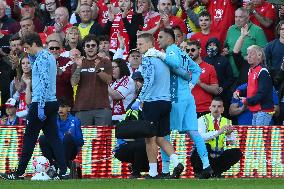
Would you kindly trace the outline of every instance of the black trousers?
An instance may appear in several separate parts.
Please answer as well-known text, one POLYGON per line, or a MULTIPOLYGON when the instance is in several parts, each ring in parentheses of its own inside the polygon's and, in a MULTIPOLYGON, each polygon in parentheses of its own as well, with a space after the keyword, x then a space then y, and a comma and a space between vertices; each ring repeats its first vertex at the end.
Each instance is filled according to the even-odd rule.
MULTIPOLYGON (((78 150, 73 138, 71 134, 65 134, 63 141, 64 152, 65 156, 65 161, 68 167, 69 165, 70 167, 70 161, 74 160, 76 157, 78 153, 78 150)), ((42 152, 43 156, 44 156, 48 159, 50 163, 56 167, 58 167, 58 164, 54 153, 52 148, 51 144, 43 134, 41 137, 40 135, 39 142, 40 148, 42 152)))
POLYGON ((60 172, 60 174, 66 174, 66 166, 62 141, 60 139, 58 133, 57 122, 58 102, 46 102, 44 110, 45 110, 46 119, 42 122, 38 117, 38 102, 33 102, 30 106, 29 111, 27 117, 27 121, 26 128, 23 141, 23 146, 17 171, 17 174, 22 175, 25 171, 29 161, 30 160, 36 144, 40 131, 43 130, 44 135, 50 143, 53 150, 55 156, 58 161, 60 172))
MULTIPOLYGON (((209 162, 214 172, 214 175, 217 176, 221 175, 224 172, 228 170, 241 159, 242 155, 242 153, 240 149, 238 148, 229 149, 224 151, 220 156, 216 158, 212 158, 210 155, 210 152, 212 152, 211 148, 209 144, 206 144, 207 150, 208 150, 209 162)), ((198 154, 196 149, 194 149, 191 155, 190 159, 193 170, 195 174, 199 174, 202 172, 203 168, 202 162, 198 154)))
POLYGON ((146 145, 144 139, 139 139, 132 142, 127 142, 126 144, 120 145, 120 146, 115 152, 115 157, 119 160, 123 162, 127 162, 132 164, 132 172, 133 174, 137 174, 141 172, 147 172, 149 169, 149 165, 146 150, 146 145))

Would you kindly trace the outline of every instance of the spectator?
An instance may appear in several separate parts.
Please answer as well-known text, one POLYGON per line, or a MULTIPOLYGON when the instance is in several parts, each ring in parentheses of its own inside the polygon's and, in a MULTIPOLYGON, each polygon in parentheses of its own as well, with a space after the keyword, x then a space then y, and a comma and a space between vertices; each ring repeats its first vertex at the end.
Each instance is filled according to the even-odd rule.
POLYGON ((220 41, 216 38, 210 38, 207 43, 206 45, 206 49, 208 56, 204 57, 204 61, 214 66, 215 70, 216 70, 219 86, 219 94, 217 95, 220 95, 222 99, 224 107, 224 110, 223 115, 228 118, 229 115, 228 110, 229 112, 230 101, 232 96, 231 87, 234 83, 234 79, 232 69, 228 59, 225 56, 221 55, 221 46, 220 41))
POLYGON ((284 20, 284 5, 281 5, 280 9, 279 7, 279 16, 280 20, 284 20))
POLYGON ((250 65, 250 68, 248 74, 248 85, 247 89, 241 90, 237 90, 234 94, 234 98, 243 97, 241 99, 244 104, 248 106, 248 108, 253 114, 252 125, 269 125, 272 118, 272 112, 274 111, 272 93, 273 88, 271 76, 270 76, 268 71, 263 65, 265 60, 265 56, 264 52, 260 46, 253 45, 248 48, 248 54, 247 58, 250 65))
POLYGON ((187 41, 185 40, 178 46, 185 52, 187 52, 187 54, 191 51, 187 48, 188 46, 187 41))
POLYGON ((124 40, 125 47, 124 50, 124 55, 127 56, 130 49, 136 48, 137 35, 136 35, 139 28, 142 29, 144 23, 143 19, 140 8, 137 13, 134 13, 133 6, 132 2, 129 0, 121 0, 119 1, 118 2, 118 6, 119 12, 114 14, 112 9, 109 10, 109 14, 114 18, 110 32, 110 51, 115 52, 118 48, 120 46, 119 42, 119 36, 120 36, 125 39, 124 40))
POLYGON ((17 107, 18 105, 16 100, 12 98, 10 98, 5 104, 7 117, 6 116, 2 117, 2 119, 0 121, 0 125, 13 126, 17 125, 22 124, 19 119, 20 118, 16 115, 17 107))
POLYGON ((133 80, 130 76, 130 73, 125 60, 121 59, 116 59, 112 61, 112 67, 113 71, 112 78, 113 76, 113 81, 108 88, 109 98, 110 96, 110 102, 112 110, 112 117, 113 123, 118 123, 118 121, 121 121, 125 117, 126 109, 129 105, 134 99, 135 93, 135 84, 133 80))
POLYGON ((215 33, 210 31, 211 20, 210 15, 208 12, 203 12, 199 14, 199 25, 201 29, 201 31, 196 33, 195 34, 191 36, 190 40, 193 41, 199 41, 201 45, 201 53, 200 55, 203 60, 207 55, 206 45, 208 40, 213 37, 217 38, 219 41, 219 34, 215 33))
MULTIPOLYGON (((232 97, 229 111, 231 116, 235 116, 237 117, 238 125, 252 125, 252 121, 253 115, 250 111, 247 106, 243 104, 240 98, 236 99, 237 98, 232 97)), ((273 88, 273 92, 272 97, 273 95, 274 111, 273 115, 275 118, 276 121, 279 114, 279 99, 278 94, 274 87, 273 88)), ((247 83, 238 86, 236 90, 243 90, 247 88, 247 83)), ((272 120, 270 123, 270 125, 277 123, 277 121, 275 122, 272 120)))
POLYGON ((3 34, 1 30, 0 31, 0 57, 4 57, 8 55, 10 51, 9 42, 11 36, 9 35, 7 35, 3 34))
POLYGON ((147 25, 150 19, 155 17, 159 15, 160 14, 156 12, 151 0, 136 0, 136 12, 141 12, 143 17, 144 17, 144 25, 147 25))
MULTIPOLYGON (((59 137, 63 144, 64 150, 65 160, 67 165, 71 170, 71 162, 75 159, 81 148, 84 144, 83 136, 81 128, 80 120, 76 117, 70 114, 71 107, 68 101, 64 99, 59 99, 58 103, 59 107, 57 119, 57 126, 59 137)), ((52 179, 53 178, 58 167, 58 163, 55 156, 51 145, 47 138, 43 135, 39 137, 39 144, 43 155, 49 160, 51 167, 52 171, 48 171, 48 175, 49 173, 52 179)))
POLYGON ((56 87, 56 97, 59 99, 64 98, 69 102, 71 107, 73 107, 73 89, 71 83, 72 69, 72 65, 73 63, 70 58, 62 57, 61 58, 60 54, 62 47, 62 43, 59 36, 55 34, 53 34, 47 37, 47 47, 49 51, 49 52, 53 54, 57 62, 57 66, 56 87))
POLYGON ((89 34, 94 34, 98 36, 102 34, 102 29, 100 25, 92 19, 92 10, 90 5, 86 4, 82 4, 80 7, 80 11, 79 14, 81 21, 78 25, 78 23, 75 24, 76 27, 77 25, 80 32, 80 35, 82 39, 89 34))
POLYGON ((283 20, 279 22, 277 26, 277 30, 278 38, 270 42, 265 46, 264 50, 266 58, 266 62, 270 72, 273 78, 276 76, 278 71, 279 71, 284 58, 284 20, 283 20))
POLYGON ((137 71, 132 74, 132 78, 135 82, 135 100, 136 98, 137 97, 138 97, 143 85, 144 81, 143 76, 142 77, 141 72, 137 71))
POLYGON ((59 7, 58 1, 56 0, 45 0, 43 6, 44 4, 44 10, 42 12, 42 18, 43 22, 45 25, 46 26, 51 26, 55 24, 55 11, 57 7, 59 7))
POLYGON ((283 59, 281 66, 281 70, 276 77, 276 81, 275 83, 277 87, 278 85, 278 91, 280 103, 280 110, 279 119, 278 119, 276 124, 283 125, 284 125, 284 61, 283 59))
POLYGON ((187 30, 188 28, 188 33, 187 38, 189 38, 195 33, 200 31, 199 19, 198 16, 201 12, 206 11, 206 7, 202 5, 200 1, 196 0, 190 0, 184 1, 176 0, 176 4, 174 8, 173 9, 174 14, 179 17, 186 20, 187 30), (180 3, 183 2, 183 4, 180 3))
MULTIPOLYGON (((221 98, 215 97, 211 103, 210 108, 210 113, 204 115, 198 119, 198 130, 200 134, 206 142, 207 149, 209 154, 209 158, 210 164, 214 172, 213 177, 220 178, 223 172, 225 172, 228 170, 241 159, 242 155, 240 148, 223 149, 227 146, 226 143, 230 144, 234 144, 236 140, 230 120, 222 116, 224 109, 223 102, 221 98)), ((192 153, 190 159, 195 175, 199 175, 202 170, 202 164, 197 152, 196 148, 192 153)))
POLYGON ((17 75, 13 81, 11 83, 11 97, 18 101, 19 103, 16 115, 23 120, 25 120, 26 117, 28 112, 28 108, 26 98, 26 89, 31 86, 29 86, 31 83, 31 76, 32 72, 31 69, 31 65, 27 55, 25 54, 24 54, 19 61, 20 65, 17 68, 17 75))
MULTIPOLYGON (((23 2, 21 4, 21 16, 19 17, 19 21, 20 20, 25 17, 27 17, 31 18, 33 23, 35 27, 35 31, 38 33, 42 33, 43 32, 45 27, 41 20, 40 19, 39 15, 36 12, 36 5, 34 1, 32 0, 23 0, 23 2)), ((12 33, 15 33, 19 31, 20 29, 20 24, 17 22, 16 22, 13 27, 16 30, 12 33)))
POLYGON ((248 73, 250 66, 247 61, 246 58, 247 57, 243 57, 241 51, 244 45, 243 45, 245 40, 250 33, 249 31, 249 27, 250 26, 246 25, 242 27, 241 26, 241 31, 240 35, 235 43, 233 48, 233 52, 232 56, 237 68, 239 72, 239 74, 236 78, 236 82, 232 88, 234 91, 236 87, 243 84, 248 82, 248 73))
POLYGON ((103 28, 106 23, 107 23, 110 18, 109 11, 110 8, 113 7, 117 6, 117 1, 115 0, 98 0, 96 4, 97 8, 98 16, 97 14, 98 18, 97 19, 99 23, 103 28))
POLYGON ((219 88, 217 76, 214 66, 211 65, 205 62, 201 59, 200 52, 200 43, 197 41, 193 41, 188 43, 189 55, 192 59, 192 60, 196 62, 202 70, 199 80, 192 90, 192 93, 195 99, 197 116, 198 118, 203 115, 209 113, 209 110, 210 104, 213 98, 213 95, 216 95, 220 92, 219 88))
POLYGON ((70 18, 70 23, 73 24, 77 24, 81 23, 80 12, 81 5, 86 4, 90 6, 91 6, 91 19, 94 20, 96 20, 94 19, 98 17, 97 12, 98 12, 96 4, 95 5, 94 0, 78 0, 77 7, 75 11, 73 13, 70 18))
POLYGON ((50 26, 46 27, 45 33, 48 35, 52 34, 53 33, 59 33, 63 41, 64 38, 68 28, 72 27, 72 24, 69 23, 69 15, 68 11, 66 7, 58 7, 55 11, 55 22, 53 26, 50 26))
POLYGON ((175 36, 175 42, 177 46, 181 46, 180 45, 185 39, 185 38, 179 26, 176 26, 172 28, 174 32, 175 36))
POLYGON ((275 37, 274 32, 274 24, 277 18, 275 7, 270 3, 265 0, 253 0, 248 3, 247 3, 245 7, 250 13, 250 18, 251 22, 260 27, 264 30, 267 40, 270 41, 274 40, 275 37))
POLYGON ((73 110, 77 112, 76 115, 81 121, 81 125, 111 125, 111 115, 110 104, 108 96, 108 86, 112 81, 112 71, 111 62, 107 59, 102 58, 97 56, 99 42, 94 35, 87 35, 83 41, 83 47, 86 55, 86 59, 77 58, 75 68, 71 79, 72 87, 78 84, 78 88, 75 101, 73 110))
POLYGON ((33 22, 31 18, 32 17, 23 17, 20 22, 21 30, 20 28, 19 35, 21 38, 26 35, 30 33, 35 31, 35 27, 33 22))
POLYGON ((8 56, 5 57, 4 60, 5 61, 10 65, 11 65, 12 71, 10 77, 10 78, 14 79, 14 78, 17 74, 16 72, 18 67, 20 66, 19 61, 23 54, 23 49, 21 44, 21 40, 18 34, 16 34, 11 37, 9 42, 10 44, 10 51, 8 55, 8 56))
POLYGON ((233 58, 232 53, 234 47, 236 42, 241 35, 241 28, 243 27, 247 27, 250 35, 244 36, 244 42, 241 47, 241 55, 244 57, 248 56, 247 55, 247 48, 252 45, 257 45, 263 47, 266 45, 267 41, 264 33, 262 29, 259 27, 249 22, 249 13, 247 9, 243 8, 240 8, 235 11, 235 25, 231 26, 228 31, 225 43, 225 47, 229 48, 230 63, 232 67, 233 71, 235 77, 238 77, 239 73, 239 71, 236 66, 236 63, 233 58))
MULTIPOLYGON (((26 35, 31 33, 32 32, 36 32, 34 23, 33 22, 31 18, 29 17, 23 17, 20 22, 20 26, 21 28, 19 32, 18 33, 18 34, 21 38, 26 35)), ((43 44, 45 45, 47 35, 44 33, 37 33, 39 34, 43 44)))
POLYGON ((0 27, 1 25, 0 30, 2 30, 2 34, 7 35, 11 33, 12 33, 12 28, 14 22, 15 24, 15 20, 12 20, 14 19, 8 17, 6 14, 6 7, 7 5, 5 1, 1 0, 0 1, 0 27))
POLYGON ((220 37, 220 40, 222 45, 225 40, 226 34, 230 26, 232 26, 234 22, 234 13, 237 8, 239 0, 201 0, 201 2, 207 6, 208 11, 211 16, 211 22, 212 20, 211 27, 211 32, 218 33, 220 37))
POLYGON ((134 49, 130 50, 128 58, 128 62, 127 64, 130 71, 131 76, 134 72, 139 71, 141 72, 142 68, 141 66, 142 60, 142 56, 138 50, 139 49, 134 49))
MULTIPOLYGON (((14 44, 14 39, 12 38, 10 42, 10 48, 7 47, 9 43, 8 36, 6 36, 2 35, 2 39, 0 36, 0 47, 1 45, 0 52, 0 84, 1 98, 2 102, 6 102, 10 97, 9 91, 11 81, 14 79, 15 73, 15 69, 18 62, 18 56, 11 56, 13 55, 16 48, 12 47, 13 42, 14 44), (4 47, 8 50, 6 53, 2 51, 5 51, 4 48, 4 47), (9 57, 8 55, 9 53, 9 57)), ((2 113, 5 112, 3 107, 0 108, 2 109, 0 109, 2 113)))
POLYGON ((77 49, 82 53, 83 53, 82 42, 79 29, 75 26, 71 26, 73 27, 68 28, 66 33, 64 47, 65 51, 61 53, 61 56, 65 57, 69 57, 70 55, 70 51, 73 49, 77 49))
MULTIPOLYGON (((100 42, 99 47, 99 52, 103 53, 106 55, 104 56, 110 59, 113 59, 114 54, 111 50, 110 52, 110 39, 108 35, 102 35, 104 36, 100 36, 99 39, 100 42)), ((123 49, 122 52, 121 54, 123 54, 123 49)))
MULTIPOLYGON (((144 25, 143 30, 144 31, 150 33, 154 35, 154 36, 156 40, 160 29, 161 28, 171 28, 175 26, 179 26, 181 29, 184 36, 186 36, 187 32, 187 29, 185 24, 182 19, 173 15, 172 14, 172 2, 169 0, 159 0, 158 5, 159 15, 150 19, 147 25, 144 25)), ((158 47, 157 43, 155 46, 158 47)))

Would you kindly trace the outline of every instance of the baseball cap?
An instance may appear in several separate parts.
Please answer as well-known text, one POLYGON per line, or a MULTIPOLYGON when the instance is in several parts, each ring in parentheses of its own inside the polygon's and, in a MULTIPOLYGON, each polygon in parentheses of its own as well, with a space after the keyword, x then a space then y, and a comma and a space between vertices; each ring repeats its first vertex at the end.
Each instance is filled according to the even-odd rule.
POLYGON ((24 5, 35 6, 35 4, 33 0, 23 0, 23 2, 21 4, 22 7, 26 6, 24 5))
POLYGON ((143 75, 142 77, 141 72, 137 71, 138 72, 134 72, 132 75, 132 79, 134 80, 141 79, 143 80, 143 75))
POLYGON ((9 98, 7 102, 5 104, 6 107, 15 107, 17 102, 15 99, 11 98, 9 98))

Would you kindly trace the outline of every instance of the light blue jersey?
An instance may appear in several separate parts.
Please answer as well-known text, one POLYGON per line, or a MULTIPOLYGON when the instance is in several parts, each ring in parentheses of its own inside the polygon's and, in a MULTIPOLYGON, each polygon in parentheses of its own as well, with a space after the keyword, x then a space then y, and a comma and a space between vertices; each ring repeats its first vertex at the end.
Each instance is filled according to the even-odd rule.
POLYGON ((32 67, 32 102, 38 102, 40 107, 44 107, 46 102, 56 101, 56 80, 57 68, 56 61, 54 57, 51 53, 44 49, 40 51, 34 56, 29 57, 32 67))
MULTIPOLYGON (((196 146, 199 155, 203 164, 203 168, 207 168, 209 165, 208 155, 206 147, 203 139, 198 132, 198 125, 197 118, 195 101, 188 84, 195 85, 198 81, 199 77, 201 73, 201 69, 187 54, 174 44, 167 47, 166 52, 165 63, 171 67, 171 93, 172 107, 170 115, 170 124, 171 130, 177 130, 183 133, 188 133, 196 146)), ((163 173, 169 172, 168 166, 169 158, 163 150, 161 150, 162 155, 163 167, 163 173)), ((169 141, 169 136, 165 138, 169 141)))
POLYGON ((138 98, 142 101, 148 102, 162 100, 167 101, 171 101, 170 90, 170 72, 169 68, 161 59, 153 57, 143 57, 142 60, 142 71, 141 73, 144 79, 144 83, 142 89, 138 98))
POLYGON ((180 101, 180 100, 184 100, 192 97, 191 93, 189 89, 189 82, 193 85, 195 85, 198 81, 201 71, 200 67, 183 51, 177 46, 177 45, 173 44, 166 48, 166 54, 165 63, 169 65, 171 68, 171 99, 173 103, 176 103, 180 101))

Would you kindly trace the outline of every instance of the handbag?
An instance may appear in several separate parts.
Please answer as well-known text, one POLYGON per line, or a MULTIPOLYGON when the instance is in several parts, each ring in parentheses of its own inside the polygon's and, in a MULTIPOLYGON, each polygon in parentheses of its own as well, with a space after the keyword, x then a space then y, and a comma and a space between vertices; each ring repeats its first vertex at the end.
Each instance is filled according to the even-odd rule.
POLYGON ((156 129, 155 128, 155 124, 152 122, 145 120, 141 119, 142 116, 141 115, 142 112, 139 110, 140 111, 132 110, 131 109, 127 111, 126 115, 125 120, 123 120, 118 124, 116 125, 115 130, 115 134, 116 138, 123 139, 130 139, 145 138, 149 138, 155 136, 156 129), (140 116, 137 116, 137 111, 138 113, 140 116))

